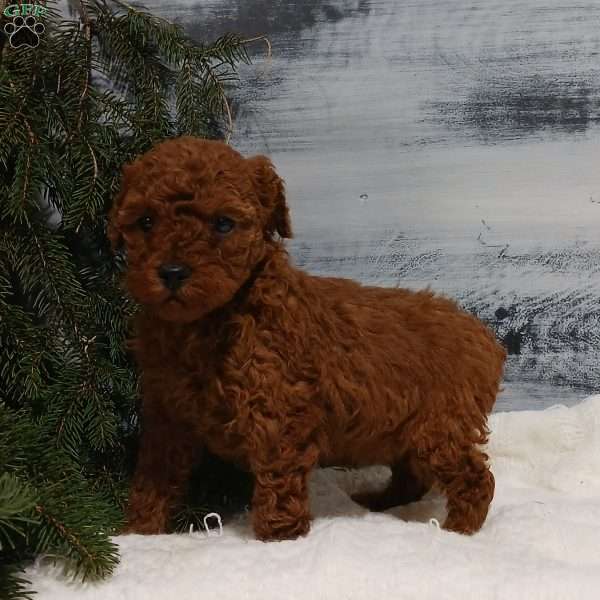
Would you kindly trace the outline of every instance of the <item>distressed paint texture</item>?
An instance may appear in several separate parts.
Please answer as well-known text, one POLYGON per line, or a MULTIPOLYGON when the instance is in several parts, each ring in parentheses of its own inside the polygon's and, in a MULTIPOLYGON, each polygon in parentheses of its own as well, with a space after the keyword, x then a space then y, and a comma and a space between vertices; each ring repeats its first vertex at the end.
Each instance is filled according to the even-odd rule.
POLYGON ((600 369, 597 358, 600 347, 600 172, 598 165, 600 154, 600 6, 597 2, 445 0, 398 2, 393 0, 272 2, 253 0, 209 0, 202 2, 148 3, 152 10, 180 21, 198 39, 212 38, 227 30, 240 31, 250 36, 267 33, 273 46, 273 58, 265 59, 264 45, 254 47, 254 65, 242 70, 242 85, 235 95, 236 128, 231 142, 243 153, 268 153, 286 181, 296 236, 290 247, 297 263, 313 273, 336 274, 386 286, 429 287, 446 292, 493 325, 510 350, 505 392, 497 404, 499 409, 540 407, 559 402, 572 403, 600 387, 600 369))

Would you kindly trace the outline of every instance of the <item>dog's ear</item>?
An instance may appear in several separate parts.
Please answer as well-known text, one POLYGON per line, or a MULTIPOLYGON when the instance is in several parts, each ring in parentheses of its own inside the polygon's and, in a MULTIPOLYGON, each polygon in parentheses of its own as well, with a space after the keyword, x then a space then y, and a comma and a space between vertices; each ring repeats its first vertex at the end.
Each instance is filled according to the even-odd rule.
POLYGON ((132 166, 126 164, 123 168, 120 190, 114 198, 111 208, 108 215, 107 236, 114 251, 121 251, 124 243, 122 235, 116 226, 117 214, 123 203, 127 191, 128 183, 128 174, 131 174, 132 166))
POLYGON ((267 218, 265 232, 271 239, 276 231, 281 238, 292 238, 292 233, 290 219, 286 200, 283 180, 278 176, 270 160, 264 156, 256 156, 248 159, 251 175, 256 192, 262 205, 267 212, 267 218))

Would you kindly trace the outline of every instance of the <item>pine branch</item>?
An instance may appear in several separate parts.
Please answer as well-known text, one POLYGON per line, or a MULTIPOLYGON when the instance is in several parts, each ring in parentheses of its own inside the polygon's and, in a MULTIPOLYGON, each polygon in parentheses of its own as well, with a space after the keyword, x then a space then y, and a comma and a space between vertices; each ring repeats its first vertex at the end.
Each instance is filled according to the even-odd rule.
POLYGON ((45 31, 37 48, 0 48, 0 475, 0 597, 22 600, 30 594, 19 569, 24 562, 38 555, 59 563, 73 576, 92 579, 107 576, 117 563, 119 553, 109 537, 120 525, 138 422, 135 410, 139 384, 125 346, 130 320, 138 308, 119 288, 120 257, 112 252, 106 236, 107 213, 120 184, 120 168, 156 141, 183 133, 210 137, 215 123, 231 132, 232 117, 227 96, 237 81, 236 67, 247 60, 246 40, 234 35, 224 36, 211 45, 192 42, 180 27, 119 0, 76 0, 77 18, 65 20, 55 0, 46 1, 45 31))
MULTIPOLYGON (((43 554, 46 559, 55 562, 59 561, 63 566, 64 573, 83 580, 94 580, 101 579, 112 573, 118 562, 118 550, 116 545, 107 539, 105 532, 101 531, 95 531, 79 521, 77 529, 68 525, 64 519, 59 519, 54 512, 41 505, 37 505, 35 509, 43 523, 47 526, 41 533, 38 541, 37 552, 43 554)), ((72 498, 72 500, 79 502, 85 501, 85 498, 72 498)), ((65 509, 63 505, 59 509, 64 517, 65 509)))
POLYGON ((12 564, 3 562, 0 557, 0 590, 3 600, 35 600, 34 592, 28 590, 30 582, 19 575, 22 571, 21 565, 12 563, 12 564))
POLYGON ((6 477, 6 494, 0 494, 0 532, 3 536, 2 548, 21 548, 23 539, 31 544, 29 551, 40 554, 55 562, 60 560, 67 574, 93 579, 108 575, 117 563, 117 548, 107 537, 120 523, 119 510, 104 498, 102 494, 94 494, 75 461, 58 448, 52 448, 52 429, 42 421, 32 424, 25 412, 15 412, 0 403, 0 456, 0 465, 12 473, 6 477), (31 484, 20 483, 26 474, 31 484), (36 464, 28 464, 32 456, 36 457, 36 464), (8 518, 12 519, 9 527, 4 524, 8 518), (6 426, 12 422, 11 430, 6 426), (10 538, 9 545, 4 541, 10 538))
POLYGON ((21 481, 12 473, 6 472, 0 476, 0 549, 16 549, 14 537, 26 538, 26 527, 37 522, 31 516, 37 497, 36 493, 28 484, 21 481))

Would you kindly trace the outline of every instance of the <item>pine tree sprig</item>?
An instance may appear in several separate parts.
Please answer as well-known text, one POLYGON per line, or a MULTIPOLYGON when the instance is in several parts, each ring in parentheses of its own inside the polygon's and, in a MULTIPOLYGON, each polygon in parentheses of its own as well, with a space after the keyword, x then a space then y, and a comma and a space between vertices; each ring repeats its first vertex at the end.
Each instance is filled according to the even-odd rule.
POLYGON ((5 563, 0 560, 0 590, 2 590, 2 596, 3 600, 34 600, 36 593, 27 588, 31 585, 30 581, 22 577, 23 567, 17 563, 5 563))
POLYGON ((31 517, 31 513, 35 506, 37 494, 27 483, 22 481, 13 473, 5 472, 0 477, 0 549, 15 549, 16 545, 14 537, 26 538, 26 526, 37 523, 37 520, 31 517))
POLYGON ((237 79, 237 65, 249 62, 245 39, 230 33, 207 45, 189 39, 181 27, 120 0, 78 0, 75 18, 65 18, 56 0, 46 0, 45 30, 36 48, 14 48, 0 39, 0 597, 15 600, 32 597, 22 568, 34 558, 56 562, 71 576, 92 580, 110 575, 118 561, 118 549, 109 537, 120 529, 137 430, 138 380, 125 345, 131 319, 138 307, 122 292, 119 282, 124 257, 112 250, 106 236, 108 210, 119 187, 121 166, 164 138, 185 134, 219 138, 231 131, 232 119, 228 96, 237 79))

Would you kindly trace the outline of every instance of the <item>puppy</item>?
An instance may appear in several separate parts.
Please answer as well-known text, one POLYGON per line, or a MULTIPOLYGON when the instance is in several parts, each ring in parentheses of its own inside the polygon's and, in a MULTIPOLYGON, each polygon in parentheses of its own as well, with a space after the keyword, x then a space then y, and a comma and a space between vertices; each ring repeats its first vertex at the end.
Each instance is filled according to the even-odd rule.
POLYGON ((142 438, 128 506, 129 532, 148 533, 167 532, 170 515, 185 489, 190 472, 204 447, 253 473, 252 521, 256 536, 263 541, 292 538, 308 533, 311 520, 307 484, 310 471, 318 465, 389 465, 393 474, 383 493, 362 495, 356 499, 375 511, 419 500, 433 485, 446 495, 448 512, 444 528, 470 535, 483 525, 494 491, 494 480, 481 447, 488 437, 486 422, 499 388, 506 354, 487 327, 450 300, 430 292, 367 287, 346 279, 311 276, 292 266, 281 239, 292 237, 283 184, 267 158, 260 156, 246 159, 224 143, 184 137, 165 141, 124 168, 123 185, 110 214, 109 235, 115 245, 124 245, 127 255, 126 287, 143 308, 136 321, 132 348, 142 376, 142 438))

